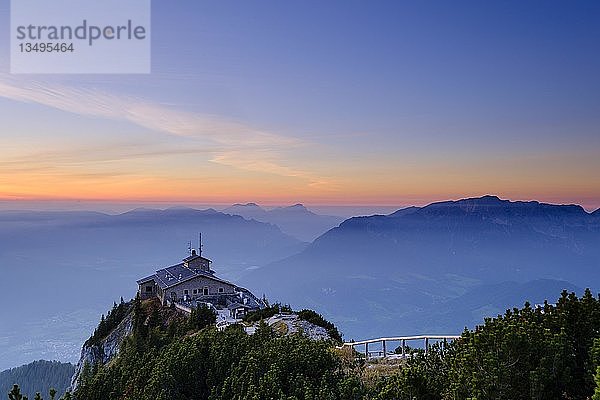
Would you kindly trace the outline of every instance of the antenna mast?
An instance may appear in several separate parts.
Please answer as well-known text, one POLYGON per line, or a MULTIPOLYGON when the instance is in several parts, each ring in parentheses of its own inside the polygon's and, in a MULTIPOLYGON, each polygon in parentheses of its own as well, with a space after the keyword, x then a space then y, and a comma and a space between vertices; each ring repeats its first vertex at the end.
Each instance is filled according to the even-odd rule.
POLYGON ((188 241, 188 251, 191 256, 192 253, 192 242, 190 241, 188 241))
POLYGON ((199 240, 198 253, 200 257, 202 254, 202 234, 203 233, 199 232, 199 240))

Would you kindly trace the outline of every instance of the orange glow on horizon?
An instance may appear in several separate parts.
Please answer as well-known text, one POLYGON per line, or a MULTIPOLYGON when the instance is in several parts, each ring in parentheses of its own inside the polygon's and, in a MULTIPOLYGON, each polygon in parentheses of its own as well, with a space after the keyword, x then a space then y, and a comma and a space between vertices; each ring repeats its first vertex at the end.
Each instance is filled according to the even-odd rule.
POLYGON ((364 168, 343 165, 328 169, 321 167, 330 174, 317 183, 313 177, 320 175, 317 170, 298 176, 283 176, 272 173, 252 171, 206 162, 199 164, 192 174, 186 172, 187 164, 176 168, 148 163, 132 164, 125 162, 113 164, 98 163, 83 167, 84 161, 78 161, 76 165, 58 166, 36 165, 23 161, 19 169, 11 173, 0 174, 0 201, 61 201, 199 204, 228 204, 253 202, 269 206, 297 204, 332 206, 392 206, 425 205, 433 202, 492 194, 509 200, 532 200, 563 204, 580 204, 590 211, 600 207, 600 184, 596 184, 597 178, 593 173, 573 179, 579 172, 557 163, 554 170, 532 166, 526 170, 519 164, 512 169, 504 164, 486 166, 480 169, 459 165, 446 165, 440 162, 431 162, 420 168, 371 164, 364 168))
POLYGON ((305 195, 294 197, 273 194, 267 195, 258 193, 230 194, 167 196, 158 194, 142 195, 127 195, 119 194, 102 196, 84 195, 28 195, 8 196, 0 194, 0 202, 69 202, 102 203, 179 204, 191 205, 196 204, 220 206, 225 206, 238 203, 255 203, 268 207, 283 206, 301 203, 308 206, 343 207, 377 206, 386 207, 424 206, 436 202, 491 195, 495 195, 503 199, 514 201, 536 201, 555 204, 575 204, 580 205, 590 212, 600 208, 600 196, 572 195, 560 195, 548 193, 537 195, 488 191, 477 192, 467 191, 463 193, 443 193, 427 195, 412 195, 406 194, 374 196, 347 195, 333 196, 305 195))

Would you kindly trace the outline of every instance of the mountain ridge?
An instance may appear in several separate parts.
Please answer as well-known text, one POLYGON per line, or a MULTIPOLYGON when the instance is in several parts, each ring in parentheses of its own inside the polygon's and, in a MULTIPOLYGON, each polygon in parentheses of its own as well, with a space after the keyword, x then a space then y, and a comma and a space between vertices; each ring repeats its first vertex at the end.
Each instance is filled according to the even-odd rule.
POLYGON ((223 212, 244 217, 244 218, 272 224, 278 226, 283 232, 306 242, 310 242, 323 233, 342 222, 343 218, 334 216, 322 215, 313 212, 299 202, 290 206, 278 207, 268 210, 255 203, 238 204, 238 203, 224 209, 223 212))
MULTIPOLYGON (((494 285, 511 280, 521 284, 539 280, 536 287, 545 286, 549 295, 561 284, 570 288, 600 285, 596 272, 600 264, 600 227, 594 217, 579 206, 502 200, 494 196, 435 203, 422 207, 402 209, 392 214, 350 218, 322 235, 298 254, 273 263, 244 277, 251 287, 274 287, 271 291, 276 298, 286 298, 295 305, 325 310, 325 315, 354 337, 369 334, 371 325, 389 323, 417 329, 435 322, 424 315, 415 315, 413 309, 425 314, 436 305, 446 307, 451 299, 456 298, 481 285, 494 285)), ((469 320, 470 315, 464 314, 455 317, 469 320)))
POLYGON ((156 270, 176 263, 188 255, 188 242, 197 247, 198 232, 203 232, 204 254, 213 260, 213 269, 225 279, 234 280, 245 271, 301 251, 305 246, 304 242, 283 233, 277 226, 209 210, 179 209, 132 211, 120 214, 45 212, 0 213, 0 262, 6 282, 27 282, 27 295, 23 295, 22 285, 10 284, 4 290, 6 298, 20 299, 11 307, 5 308, 2 316, 14 324, 0 324, 0 368, 6 368, 39 358, 52 358, 65 361, 76 359, 78 345, 82 340, 80 327, 91 327, 102 312, 107 299, 118 300, 121 295, 133 296, 135 292, 135 280, 156 270))

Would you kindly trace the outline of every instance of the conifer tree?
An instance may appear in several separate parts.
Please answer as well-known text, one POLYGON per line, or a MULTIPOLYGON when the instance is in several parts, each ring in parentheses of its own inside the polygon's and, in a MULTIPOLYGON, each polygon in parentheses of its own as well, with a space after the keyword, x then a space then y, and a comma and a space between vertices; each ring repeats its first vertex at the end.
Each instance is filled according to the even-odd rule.
POLYGON ((8 396, 10 400, 28 400, 26 396, 24 396, 21 394, 19 385, 15 384, 14 386, 13 384, 13 388, 8 394, 8 396))
POLYGON ((596 385, 594 393, 592 397, 592 400, 600 400, 600 367, 598 367, 594 376, 595 385, 596 385))
POLYGON ((215 324, 216 320, 216 313, 205 305, 203 303, 201 306, 193 309, 190 315, 189 322, 191 329, 202 329, 208 326, 215 324))

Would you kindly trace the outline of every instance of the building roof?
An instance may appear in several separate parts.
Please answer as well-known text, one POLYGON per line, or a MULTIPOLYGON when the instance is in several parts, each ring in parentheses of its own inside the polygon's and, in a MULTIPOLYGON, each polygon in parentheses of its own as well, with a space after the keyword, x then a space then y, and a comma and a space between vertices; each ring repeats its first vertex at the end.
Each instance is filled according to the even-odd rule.
POLYGON ((210 262, 208 263, 212 263, 213 262, 209 259, 196 254, 195 249, 191 255, 183 259, 184 262, 188 262, 196 259, 200 259, 210 262))
POLYGON ((241 308, 248 309, 252 308, 248 306, 240 303, 234 303, 228 306, 229 311, 230 310, 238 309, 241 308))
POLYGON ((155 274, 137 281, 138 284, 142 284, 151 280, 154 280, 159 286, 163 290, 167 289, 197 277, 203 277, 227 284, 237 287, 235 284, 222 279, 215 276, 213 271, 204 271, 200 269, 193 269, 184 266, 184 263, 180 263, 169 267, 157 270, 155 274))
POLYGON ((136 282, 139 284, 148 283, 146 282, 154 281, 154 274, 147 277, 137 280, 136 282))

